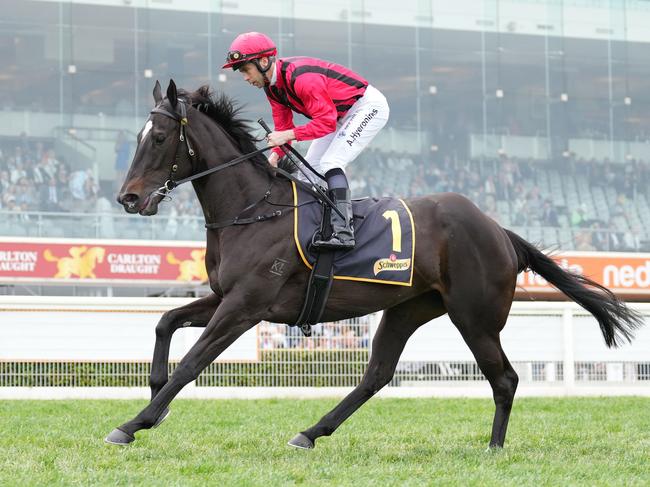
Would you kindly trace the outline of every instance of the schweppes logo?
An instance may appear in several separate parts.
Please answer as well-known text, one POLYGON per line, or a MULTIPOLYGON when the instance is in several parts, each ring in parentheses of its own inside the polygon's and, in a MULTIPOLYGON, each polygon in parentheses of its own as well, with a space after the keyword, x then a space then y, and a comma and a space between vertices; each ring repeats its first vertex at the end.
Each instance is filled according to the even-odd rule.
POLYGON ((391 254, 388 258, 383 258, 376 261, 375 262, 373 267, 374 275, 378 275, 381 271, 400 271, 409 270, 411 263, 411 259, 398 259, 395 254, 391 254))

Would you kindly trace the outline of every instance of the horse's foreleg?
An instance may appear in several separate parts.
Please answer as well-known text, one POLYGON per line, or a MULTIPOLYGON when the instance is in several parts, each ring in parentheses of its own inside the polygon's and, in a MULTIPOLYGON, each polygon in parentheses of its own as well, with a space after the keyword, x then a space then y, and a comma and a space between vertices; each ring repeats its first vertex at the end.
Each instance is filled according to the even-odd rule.
POLYGON ((185 385, 196 379, 202 370, 215 360, 217 356, 246 331, 256 324, 260 320, 242 316, 242 310, 246 308, 240 302, 234 303, 228 303, 224 300, 217 310, 199 339, 181 361, 168 381, 145 408, 133 419, 112 431, 106 438, 107 442, 117 444, 127 444, 135 440, 134 434, 139 430, 151 428, 164 413, 170 403, 185 385))
POLYGON ((318 437, 331 435, 343 422, 391 380, 403 349, 408 339, 418 327, 436 317, 444 314, 439 295, 434 292, 419 296, 385 311, 372 344, 372 352, 369 363, 361 383, 330 412, 322 418, 316 425, 297 435, 290 441, 289 445, 300 448, 313 448, 315 441, 318 437))
POLYGON ((213 293, 208 296, 198 299, 181 307, 170 310, 163 314, 155 329, 156 337, 150 377, 151 396, 152 400, 168 380, 168 359, 171 340, 174 332, 182 327, 205 327, 214 314, 221 301, 221 297, 213 293))

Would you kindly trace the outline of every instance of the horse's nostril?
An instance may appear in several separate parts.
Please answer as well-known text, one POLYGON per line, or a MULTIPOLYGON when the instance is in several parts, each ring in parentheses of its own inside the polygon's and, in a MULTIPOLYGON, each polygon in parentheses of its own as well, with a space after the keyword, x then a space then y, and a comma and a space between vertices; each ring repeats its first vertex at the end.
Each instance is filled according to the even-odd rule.
POLYGON ((139 196, 136 194, 132 193, 129 193, 121 195, 118 198, 118 202, 123 205, 125 205, 131 208, 135 206, 139 200, 139 196))

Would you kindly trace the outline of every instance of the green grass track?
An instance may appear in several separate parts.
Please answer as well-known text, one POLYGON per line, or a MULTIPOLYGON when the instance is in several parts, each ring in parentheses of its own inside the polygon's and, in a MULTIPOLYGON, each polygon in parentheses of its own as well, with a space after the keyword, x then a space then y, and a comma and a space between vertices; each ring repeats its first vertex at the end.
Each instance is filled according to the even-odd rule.
POLYGON ((179 400, 172 403, 170 417, 159 429, 139 432, 135 443, 123 448, 103 443, 103 437, 115 427, 133 417, 146 403, 142 401, 0 401, 0 485, 65 485, 240 486, 311 485, 334 486, 470 485, 483 486, 650 485, 650 398, 524 398, 515 401, 505 448, 500 451, 486 451, 494 408, 491 400, 457 399, 373 399, 356 413, 332 436, 319 439, 313 451, 291 449, 285 443, 296 433, 312 425, 338 401, 334 400, 179 400))

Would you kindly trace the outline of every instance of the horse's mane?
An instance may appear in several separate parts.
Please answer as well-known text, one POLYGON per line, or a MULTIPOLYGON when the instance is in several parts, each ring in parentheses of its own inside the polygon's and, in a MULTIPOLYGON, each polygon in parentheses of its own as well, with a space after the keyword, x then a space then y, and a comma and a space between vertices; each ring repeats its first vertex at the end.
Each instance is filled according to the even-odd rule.
MULTIPOLYGON (((220 126, 226 133, 230 135, 242 153, 246 154, 257 150, 256 144, 259 140, 250 133, 250 120, 245 119, 240 116, 243 107, 237 104, 228 96, 224 93, 219 93, 215 95, 208 85, 203 85, 193 92, 182 90, 178 90, 178 96, 187 100, 197 109, 205 114, 220 126)), ((266 162, 265 156, 261 154, 253 158, 253 160, 266 162)))

